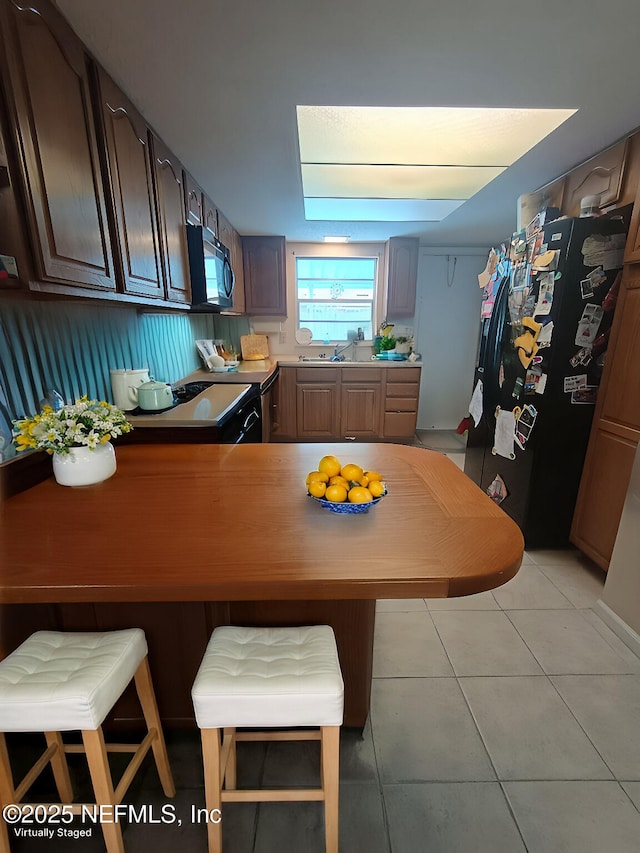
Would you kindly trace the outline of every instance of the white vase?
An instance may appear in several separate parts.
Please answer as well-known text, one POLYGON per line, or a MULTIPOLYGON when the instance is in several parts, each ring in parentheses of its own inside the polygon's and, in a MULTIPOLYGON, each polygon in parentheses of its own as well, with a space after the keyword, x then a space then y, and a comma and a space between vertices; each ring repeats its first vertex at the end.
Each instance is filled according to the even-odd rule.
POLYGON ((53 455, 53 471, 56 481, 60 484, 66 486, 85 486, 101 482, 112 476, 116 470, 116 460, 114 448, 110 441, 97 446, 93 451, 87 447, 71 447, 69 454, 61 455, 57 453, 53 455))

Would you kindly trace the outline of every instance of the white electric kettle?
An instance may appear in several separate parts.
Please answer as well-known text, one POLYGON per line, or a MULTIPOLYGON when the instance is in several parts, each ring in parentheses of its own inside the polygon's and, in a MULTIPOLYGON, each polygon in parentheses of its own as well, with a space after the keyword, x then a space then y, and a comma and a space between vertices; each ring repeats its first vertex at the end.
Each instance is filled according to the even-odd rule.
POLYGON ((124 411, 129 411, 134 409, 138 406, 137 389, 141 384, 149 381, 149 368, 143 369, 116 369, 110 371, 113 398, 115 406, 124 411))

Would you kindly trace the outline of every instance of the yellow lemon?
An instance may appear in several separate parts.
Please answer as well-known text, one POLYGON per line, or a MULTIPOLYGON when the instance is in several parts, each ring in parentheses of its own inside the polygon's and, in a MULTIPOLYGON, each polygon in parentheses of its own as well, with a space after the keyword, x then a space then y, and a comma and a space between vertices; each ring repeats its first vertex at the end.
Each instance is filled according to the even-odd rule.
POLYGON ((313 471, 308 474, 305 481, 308 486, 312 482, 317 481, 327 483, 329 478, 327 474, 323 472, 317 471, 313 471))
POLYGON ((324 497, 327 488, 325 483, 320 481, 315 480, 308 484, 308 488, 309 494, 315 497, 320 498, 324 497))
POLYGON ((341 465, 338 459, 335 456, 329 455, 323 457, 318 464, 318 470, 327 474, 330 478, 340 473, 341 465))
POLYGON ((344 487, 348 491, 350 486, 348 481, 343 477, 339 475, 335 475, 329 479, 329 485, 339 485, 344 487))
POLYGON ((368 471, 364 473, 366 477, 367 476, 370 484, 373 481, 381 481, 383 476, 379 473, 374 471, 368 471))
POLYGON ((352 503, 362 503, 371 502, 373 498, 372 494, 367 488, 359 486, 355 486, 348 492, 348 500, 352 503))
POLYGON ((358 483, 358 485, 365 487, 368 487, 369 483, 369 478, 365 472, 358 483))
POLYGON ((326 490, 325 494, 325 498, 332 502, 344 502, 347 497, 347 489, 340 485, 330 485, 326 490))
POLYGON ((363 477, 364 473, 362 468, 355 464, 351 463, 342 467, 340 473, 346 480, 360 482, 360 479, 363 477))
POLYGON ((385 490, 384 484, 381 481, 375 480, 369 483, 368 489, 374 498, 380 497, 384 494, 385 490))

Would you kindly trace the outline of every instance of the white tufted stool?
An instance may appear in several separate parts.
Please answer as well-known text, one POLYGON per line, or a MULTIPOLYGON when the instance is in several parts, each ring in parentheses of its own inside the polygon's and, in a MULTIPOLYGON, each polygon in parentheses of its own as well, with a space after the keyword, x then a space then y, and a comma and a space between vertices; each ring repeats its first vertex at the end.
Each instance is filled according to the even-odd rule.
MULTIPOLYGON (((97 805, 113 806, 120 803, 145 755, 152 748, 165 796, 172 797, 175 791, 148 666, 146 638, 142 629, 134 628, 120 631, 83 633, 36 632, 0 663, 0 805, 19 803, 47 763, 51 763, 57 789, 62 803, 71 804, 73 794, 65 752, 86 752, 97 805), (133 677, 148 730, 141 744, 105 744, 101 724, 133 677), (19 785, 14 787, 4 732, 44 732, 48 747, 19 785), (107 756, 107 750, 134 754, 116 789, 114 789, 107 756), (60 731, 81 730, 84 746, 63 745, 60 731)), ((124 853, 120 822, 113 820, 101 824, 108 853, 124 853)), ((0 818, 0 852, 9 853, 9 838, 6 823, 0 818)), ((83 806, 75 805, 71 808, 77 814, 83 806)))
MULTIPOLYGON (((327 626, 291 628, 254 628, 223 626, 214 630, 193 686, 192 695, 197 723, 201 730, 207 811, 221 808, 221 803, 227 801, 325 801, 325 840, 327 853, 338 853, 339 733, 343 718, 343 684, 333 630, 327 626), (321 740, 322 785, 319 789, 267 790, 236 790, 236 740, 321 740), (236 727, 263 728, 319 727, 320 731, 270 731, 236 732, 236 727)), ((221 824, 208 821, 209 853, 220 853, 222 846, 221 824)))

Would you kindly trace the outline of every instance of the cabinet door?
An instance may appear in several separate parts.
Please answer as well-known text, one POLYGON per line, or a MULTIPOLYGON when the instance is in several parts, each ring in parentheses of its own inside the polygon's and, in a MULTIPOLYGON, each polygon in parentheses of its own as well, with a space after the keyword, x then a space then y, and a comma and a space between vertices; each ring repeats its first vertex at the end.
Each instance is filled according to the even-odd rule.
POLYGON ((155 135, 150 134, 154 163, 155 186, 162 251, 166 299, 184 303, 190 303, 190 285, 186 239, 186 231, 182 173, 182 167, 177 159, 155 135))
POLYGON ((272 389, 272 408, 271 441, 285 441, 297 438, 297 408, 296 368, 281 367, 275 384, 272 389))
POLYGON ((245 293, 245 309, 247 314, 271 316, 286 316, 285 237, 242 237, 245 293))
POLYGON ((164 290, 152 174, 152 166, 146 122, 101 68, 98 73, 98 91, 106 148, 105 154, 113 207, 115 227, 124 291, 128 293, 164 298, 164 290))
POLYGON ((602 568, 608 569, 623 508, 638 441, 621 435, 598 426, 591 438, 583 476, 581 482, 571 532, 571 541, 602 568))
POLYGON ((380 426, 381 418, 381 389, 379 383, 370 383, 352 384, 342 384, 341 390, 340 433, 343 438, 361 437, 374 438, 379 438, 381 434, 380 426))
POLYGON ((640 280, 631 280, 626 268, 624 285, 621 291, 619 303, 616 309, 617 331, 613 352, 607 352, 607 368, 603 379, 606 383, 603 402, 601 412, 602 418, 640 431, 640 371, 638 367, 640 360, 640 280))
POLYGON ((219 232, 218 225, 218 210, 215 204, 208 198, 206 194, 203 194, 203 203, 204 207, 203 214, 203 226, 210 230, 217 239, 219 232))
POLYGON ((204 203, 204 195, 202 190, 191 176, 184 170, 183 175, 185 199, 185 213, 187 222, 197 226, 203 226, 205 210, 204 203))
POLYGON ((389 240, 386 248, 387 252, 387 316, 392 317, 405 317, 412 316, 415 312, 418 253, 419 242, 417 238, 406 238, 394 237, 389 240))
POLYGON ((337 408, 337 385, 320 383, 308 384, 297 383, 297 438, 320 438, 331 439, 338 437, 337 408))
POLYGON ((218 208, 218 218, 219 240, 230 250, 230 259, 235 281, 232 307, 234 312, 244 313, 245 309, 244 274, 243 267, 242 240, 237 232, 218 208))
POLYGON ((5 54, 9 112, 15 125, 26 196, 27 219, 35 252, 36 274, 43 281, 75 284, 113 292, 116 285, 90 93, 86 56, 83 46, 56 10, 42 0, 35 0, 24 6, 4 0, 0 5, 0 31, 5 54))

